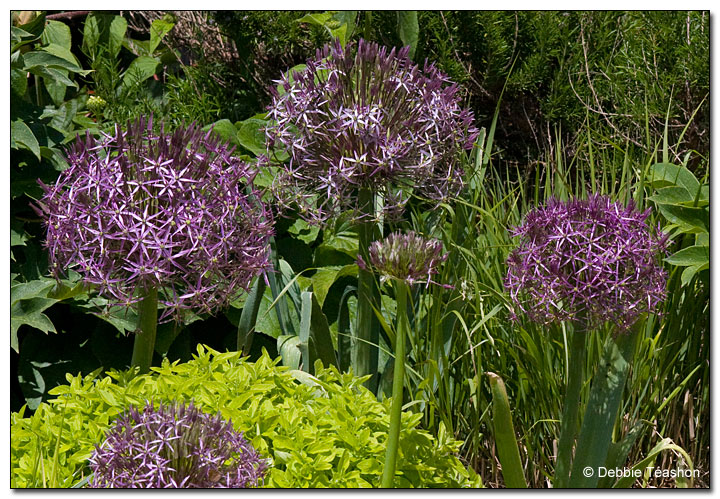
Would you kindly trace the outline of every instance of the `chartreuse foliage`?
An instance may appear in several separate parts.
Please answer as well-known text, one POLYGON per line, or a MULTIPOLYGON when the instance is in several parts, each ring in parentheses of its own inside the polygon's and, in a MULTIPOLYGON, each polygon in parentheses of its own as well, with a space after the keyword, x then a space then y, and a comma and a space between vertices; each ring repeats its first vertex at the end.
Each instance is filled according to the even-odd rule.
MULTIPOLYGON (((90 471, 88 460, 96 444, 101 443, 113 420, 129 405, 142 406, 149 400, 156 402, 193 402, 203 411, 230 419, 233 424, 270 464, 264 487, 370 487, 378 485, 382 471, 382 457, 387 437, 389 402, 381 403, 362 385, 364 379, 317 366, 315 376, 281 367, 265 353, 254 363, 243 360, 239 352, 222 353, 200 346, 192 361, 183 364, 166 362, 152 374, 135 376, 129 371, 111 371, 103 378, 97 370, 87 376, 67 374, 68 384, 55 387, 50 393, 56 397, 41 405, 32 417, 24 417, 24 410, 11 415, 11 487, 69 487, 83 483, 90 471)), ((441 428, 437 439, 417 427, 422 414, 403 413, 395 487, 461 487, 481 485, 480 479, 454 456, 460 444, 441 428)))

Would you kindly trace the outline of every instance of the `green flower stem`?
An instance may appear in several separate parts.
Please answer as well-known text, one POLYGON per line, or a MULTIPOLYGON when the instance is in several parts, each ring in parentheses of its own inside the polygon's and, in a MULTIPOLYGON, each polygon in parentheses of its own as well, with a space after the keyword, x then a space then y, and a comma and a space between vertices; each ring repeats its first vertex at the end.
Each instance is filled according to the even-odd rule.
POLYGON ((153 287, 146 290, 139 306, 138 329, 135 335, 132 358, 132 366, 139 366, 141 374, 149 372, 152 361, 155 346, 157 327, 158 305, 158 295, 157 288, 153 287))
POLYGON ((395 280, 397 308, 397 323, 395 343, 395 354, 392 395, 392 403, 390 415, 390 422, 384 469, 381 484, 382 488, 392 488, 394 480, 400 432, 403 398, 405 355, 405 340, 409 330, 409 325, 407 315, 407 299, 408 291, 407 284, 403 281, 395 280))
POLYGON ((578 429, 578 416, 582 386, 584 382, 584 376, 586 357, 586 342, 587 332, 579 330, 577 324, 571 334, 570 356, 569 360, 567 385, 561 423, 561 429, 553 488, 563 488, 567 487, 570 474, 573 447, 578 429))
MULTIPOLYGON (((379 293, 373 272, 365 269, 359 269, 358 276, 358 294, 356 340, 353 366, 356 375, 360 376, 373 375, 366 383, 366 387, 375 394, 377 390, 378 380, 377 372, 378 368, 378 354, 379 332, 373 306, 379 303, 379 293)), ((376 239, 377 226, 374 220, 374 196, 371 190, 362 188, 359 193, 359 204, 366 218, 358 224, 359 244, 359 251, 365 262, 369 262, 368 249, 371 243, 376 239)))

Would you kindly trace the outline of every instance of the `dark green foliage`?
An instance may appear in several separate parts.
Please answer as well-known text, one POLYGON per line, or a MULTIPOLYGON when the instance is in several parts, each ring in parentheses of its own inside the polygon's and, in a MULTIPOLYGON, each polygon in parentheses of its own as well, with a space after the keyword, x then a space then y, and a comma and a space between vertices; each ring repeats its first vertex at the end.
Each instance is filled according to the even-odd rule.
POLYGON ((245 118, 264 108, 269 102, 270 94, 268 90, 274 80, 279 79, 282 73, 289 68, 302 63, 315 54, 316 49, 329 41, 330 37, 322 26, 297 22, 307 13, 303 11, 217 11, 212 15, 224 34, 234 41, 238 54, 236 66, 230 68, 234 74, 224 74, 225 81, 232 81, 236 96, 242 96, 242 107, 235 110, 231 104, 231 114, 223 116, 235 121, 245 118))
MULTIPOLYGON (((696 11, 561 12, 555 11, 419 11, 418 15, 419 37, 414 59, 435 61, 452 79, 464 85, 472 108, 480 122, 490 119, 504 86, 503 113, 496 136, 499 152, 510 160, 525 161, 550 147, 547 136, 548 124, 560 126, 566 138, 574 139, 589 115, 605 136, 642 145, 646 134, 646 122, 651 132, 662 132, 669 104, 671 131, 687 122, 709 92, 709 13, 696 11)), ((236 43, 244 81, 240 85, 259 107, 267 102, 267 84, 288 68, 301 63, 330 38, 320 25, 297 23, 304 12, 222 12, 215 13, 216 20, 236 43)), ((352 39, 364 37, 388 46, 403 46, 396 11, 360 11, 352 39)), ((688 147, 703 152, 708 150, 709 104, 705 102, 685 137, 688 147)))
MULTIPOLYGON (((651 132, 662 132, 669 103, 671 127, 686 123, 709 92, 709 14, 705 12, 662 11, 528 12, 497 11, 493 12, 420 12, 421 41, 418 50, 420 56, 436 60, 441 68, 467 86, 476 117, 489 117, 507 81, 498 141, 511 159, 525 159, 528 152, 547 148, 547 124, 560 124, 570 137, 575 136, 589 113, 606 135, 620 141, 644 142, 647 118, 651 132)), ((709 106, 705 103, 686 137, 688 147, 702 152, 708 149, 709 106)))

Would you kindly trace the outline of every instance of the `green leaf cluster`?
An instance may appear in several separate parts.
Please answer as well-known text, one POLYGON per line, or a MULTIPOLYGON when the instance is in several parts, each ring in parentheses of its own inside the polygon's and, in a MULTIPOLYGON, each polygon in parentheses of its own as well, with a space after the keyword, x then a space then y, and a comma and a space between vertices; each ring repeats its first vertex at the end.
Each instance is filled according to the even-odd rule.
MULTIPOLYGON (((199 346, 193 361, 182 363, 165 361, 153 374, 134 376, 133 371, 109 371, 105 377, 97 370, 85 376, 67 374, 68 384, 52 388, 53 399, 40 405, 32 416, 25 417, 25 409, 11 415, 11 486, 20 488, 49 486, 70 487, 81 483, 89 475, 88 459, 116 417, 130 405, 141 405, 146 402, 192 401, 208 413, 220 413, 234 424, 271 464, 264 487, 375 487, 379 482, 388 427, 388 401, 381 403, 362 385, 363 379, 317 365, 315 376, 281 367, 265 353, 255 362, 247 362, 238 351, 222 353, 199 346)), ((422 415, 405 412, 403 416, 399 458, 395 482, 396 487, 458 487, 481 486, 480 479, 454 456, 461 443, 455 440, 442 428, 437 438, 417 427, 422 415)))
POLYGON ((681 277, 681 285, 686 286, 698 272, 709 274, 710 211, 709 206, 709 183, 701 184, 695 176, 686 166, 663 162, 652 166, 648 175, 650 185, 656 189, 655 194, 649 198, 655 203, 659 211, 668 222, 664 231, 681 240, 682 247, 664 260, 674 266, 684 267, 681 277), (693 244, 685 244, 686 240, 693 244))

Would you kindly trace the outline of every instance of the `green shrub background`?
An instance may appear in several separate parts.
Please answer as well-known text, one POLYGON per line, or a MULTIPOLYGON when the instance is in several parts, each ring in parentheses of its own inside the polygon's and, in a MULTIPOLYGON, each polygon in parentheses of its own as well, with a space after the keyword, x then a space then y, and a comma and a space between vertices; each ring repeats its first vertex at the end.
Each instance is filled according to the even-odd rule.
MULTIPOLYGON (((709 12, 699 11, 418 11, 419 36, 415 61, 432 60, 455 81, 462 84, 479 124, 489 122, 502 93, 502 117, 495 137, 502 156, 513 161, 527 161, 553 145, 548 142, 548 125, 561 128, 566 143, 575 138, 588 120, 602 128, 607 139, 643 144, 647 131, 661 133, 669 111, 671 130, 679 132, 696 109, 700 109, 686 136, 690 148, 703 152, 708 150, 710 109, 706 97, 709 93, 709 12)), ((225 34, 235 41, 244 71, 255 71, 259 76, 251 81, 276 80, 283 71, 313 55, 316 47, 329 41, 329 36, 318 27, 296 22, 308 12, 222 12, 213 14, 225 34)), ((353 39, 364 37, 388 46, 400 46, 396 11, 359 12, 353 39)), ((256 102, 268 104, 268 85, 252 85, 256 102)))
MULTIPOLYGON (((280 367, 266 353, 255 363, 243 360, 238 352, 221 353, 200 346, 194 360, 182 364, 165 361, 156 374, 133 377, 128 371, 111 371, 103 378, 98 371, 84 377, 67 375, 68 385, 55 386, 50 393, 56 397, 41 405, 31 417, 23 418, 23 411, 11 415, 11 487, 68 487, 78 484, 90 472, 87 461, 114 419, 129 405, 142 406, 146 402, 192 401, 211 415, 219 412, 249 439, 263 457, 269 457, 272 465, 265 479, 265 487, 301 488, 310 487, 377 487, 382 471, 388 424, 388 403, 380 403, 362 384, 363 379, 331 369, 322 369, 314 376, 280 367)), ((405 412, 403 421, 396 487, 457 487, 480 486, 479 478, 454 456, 461 443, 441 430, 437 439, 417 427, 422 415, 405 412)))

